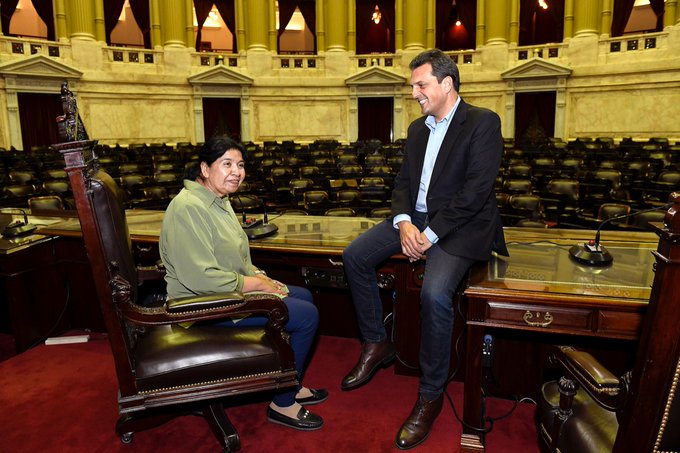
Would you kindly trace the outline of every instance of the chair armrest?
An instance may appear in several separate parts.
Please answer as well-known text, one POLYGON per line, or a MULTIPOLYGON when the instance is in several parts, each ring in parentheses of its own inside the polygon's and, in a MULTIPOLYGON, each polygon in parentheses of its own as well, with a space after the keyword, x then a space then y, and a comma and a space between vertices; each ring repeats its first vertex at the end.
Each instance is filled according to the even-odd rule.
POLYGON ((577 350, 569 346, 556 346, 552 356, 553 360, 562 365, 567 373, 600 405, 606 409, 616 411, 622 408, 628 389, 627 380, 623 378, 617 378, 589 353, 577 350))
POLYGON ((179 323, 185 323, 221 319, 230 317, 256 314, 268 317, 270 325, 278 330, 282 330, 283 326, 288 319, 288 312, 285 303, 277 295, 262 293, 245 295, 238 292, 215 293, 210 295, 180 298, 167 301, 162 307, 144 307, 130 302, 130 287, 126 280, 117 275, 111 282, 113 289, 114 298, 119 305, 123 315, 129 322, 142 326, 149 326, 179 323))
POLYGON ((225 307, 231 307, 237 304, 242 304, 244 300, 243 294, 239 292, 229 292, 216 294, 197 296, 192 296, 166 300, 166 313, 179 315, 185 313, 191 313, 206 310, 213 310, 225 307))

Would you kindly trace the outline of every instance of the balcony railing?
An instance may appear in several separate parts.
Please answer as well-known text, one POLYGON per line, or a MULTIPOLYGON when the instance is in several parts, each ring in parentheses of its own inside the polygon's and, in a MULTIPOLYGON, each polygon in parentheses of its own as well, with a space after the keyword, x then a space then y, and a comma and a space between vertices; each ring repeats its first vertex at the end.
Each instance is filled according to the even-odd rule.
POLYGON ((192 54, 192 66, 213 66, 224 65, 230 67, 237 67, 241 66, 239 63, 239 58, 237 54, 227 51, 203 51, 201 52, 196 52, 192 54))
POLYGON ((41 55, 58 58, 64 55, 63 49, 71 46, 68 44, 63 44, 56 42, 39 39, 33 39, 8 37, 4 37, 0 42, 0 54, 10 54, 30 56, 33 55, 41 55))
POLYGON ((610 54, 630 52, 641 51, 652 49, 665 49, 667 46, 668 32, 659 32, 655 33, 648 33, 624 36, 604 39, 600 41, 600 53, 606 53, 610 54))
POLYGON ((163 52, 149 49, 139 48, 132 48, 113 46, 102 47, 105 55, 109 62, 122 63, 145 64, 161 64, 163 52))

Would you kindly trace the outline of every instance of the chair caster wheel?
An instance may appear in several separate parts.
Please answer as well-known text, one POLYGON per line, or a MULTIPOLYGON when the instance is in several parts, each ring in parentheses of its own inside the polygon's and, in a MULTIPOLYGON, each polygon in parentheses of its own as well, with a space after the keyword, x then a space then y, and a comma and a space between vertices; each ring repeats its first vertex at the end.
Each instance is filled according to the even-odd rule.
POLYGON ((123 434, 120 438, 122 443, 127 445, 131 443, 133 439, 133 433, 131 432, 130 432, 123 434))

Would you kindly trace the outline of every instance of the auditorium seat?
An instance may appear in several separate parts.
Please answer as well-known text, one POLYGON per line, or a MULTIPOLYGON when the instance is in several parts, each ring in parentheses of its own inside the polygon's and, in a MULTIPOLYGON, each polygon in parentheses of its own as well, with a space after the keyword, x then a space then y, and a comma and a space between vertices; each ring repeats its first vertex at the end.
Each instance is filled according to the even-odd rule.
POLYGON ((56 195, 46 195, 42 196, 30 197, 28 200, 28 205, 31 212, 45 210, 64 210, 65 208, 62 198, 56 195))
POLYGON ((8 174, 11 183, 17 185, 22 185, 29 184, 36 180, 35 172, 24 170, 10 170, 8 174))
MULTIPOLYGON (((604 203, 599 207, 597 219, 601 221, 607 220, 619 216, 626 216, 630 214, 631 208, 629 205, 617 203, 604 203)), ((628 218, 624 218, 619 220, 612 220, 612 223, 623 224, 628 224, 628 218)))
POLYGON ((390 216, 391 216, 391 208, 389 207, 378 207, 370 210, 368 217, 373 218, 386 218, 390 216))
POLYGON ((324 213, 325 216, 348 217, 356 217, 356 213, 355 210, 349 207, 339 207, 327 209, 324 213))
POLYGON ((303 193, 303 205, 305 210, 311 215, 321 215, 332 206, 327 191, 314 190, 312 191, 307 191, 303 193))
POLYGON ((538 194, 541 198, 545 213, 548 220, 560 223, 567 221, 571 217, 575 216, 579 212, 580 186, 578 179, 553 179, 548 182, 544 191, 538 194))
POLYGON ((528 179, 508 179, 503 182, 503 191, 512 194, 519 193, 528 194, 532 192, 533 188, 532 181, 528 179))
POLYGON ((245 213, 249 213, 260 212, 264 210, 264 203, 262 199, 254 195, 233 193, 229 198, 232 205, 234 211, 238 214, 245 213))
POLYGON ((63 168, 55 168, 51 169, 47 169, 43 171, 43 180, 56 180, 54 179, 68 180, 68 176, 66 172, 63 168))
POLYGON ((341 165, 338 169, 338 177, 343 179, 352 178, 361 178, 363 175, 363 169, 360 165, 356 164, 348 164, 346 165, 341 165))
POLYGON ((541 219, 525 218, 517 221, 514 226, 524 228, 549 228, 548 223, 541 219))

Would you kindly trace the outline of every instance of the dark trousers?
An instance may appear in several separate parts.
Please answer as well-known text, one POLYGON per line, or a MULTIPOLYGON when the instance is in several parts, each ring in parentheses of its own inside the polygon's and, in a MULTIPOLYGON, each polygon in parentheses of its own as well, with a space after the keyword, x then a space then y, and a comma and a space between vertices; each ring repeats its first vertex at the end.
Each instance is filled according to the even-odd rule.
MULTIPOLYGON (((427 258, 420 302, 421 324, 420 366, 422 373, 418 390, 428 401, 437 398, 443 391, 448 378, 454 315, 452 304, 455 291, 474 260, 451 255, 435 244, 426 253, 427 258)), ((372 228, 353 241, 343 252, 343 261, 358 319, 358 325, 364 341, 373 342, 385 340, 387 335, 383 322, 382 304, 377 284, 376 267, 393 255, 401 252, 399 230, 393 227, 391 219, 387 219, 372 228)), ((416 214, 411 221, 422 231, 426 224, 426 214, 416 214)))
MULTIPOLYGON (((313 302, 312 294, 308 289, 291 285, 288 285, 289 295, 283 299, 288 309, 289 318, 283 329, 290 334, 290 341, 294 354, 298 381, 301 383, 309 353, 317 330, 319 319, 318 311, 313 302)), ((266 324, 268 318, 261 316, 249 316, 235 323, 230 320, 215 324, 227 327, 240 326, 262 326, 266 324)), ((272 401, 280 407, 288 407, 295 403, 296 390, 276 394, 272 401)))

